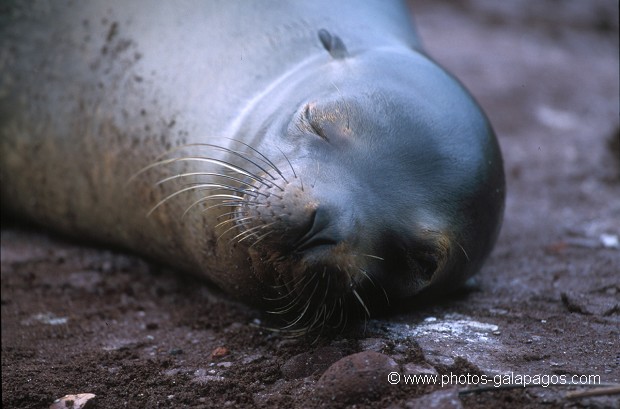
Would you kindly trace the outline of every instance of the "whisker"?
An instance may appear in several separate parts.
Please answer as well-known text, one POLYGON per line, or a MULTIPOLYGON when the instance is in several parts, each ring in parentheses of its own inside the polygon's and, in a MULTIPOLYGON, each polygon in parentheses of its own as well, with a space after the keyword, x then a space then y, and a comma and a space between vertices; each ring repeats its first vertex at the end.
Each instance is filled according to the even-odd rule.
POLYGON ((254 216, 246 216, 248 217, 238 218, 231 218, 226 220, 219 223, 214 226, 214 229, 218 229, 223 226, 230 223, 242 224, 243 223, 244 224, 248 222, 252 219, 256 219, 258 217, 254 216))
POLYGON ((237 208, 243 206, 260 206, 238 196, 232 195, 216 195, 214 194, 201 198, 200 201, 204 201, 217 199, 221 199, 225 196, 229 196, 235 199, 228 201, 224 201, 216 203, 201 210, 202 213, 205 213, 212 209, 215 209, 219 207, 233 207, 237 208))
POLYGON ((277 185, 268 183, 265 179, 248 171, 223 160, 213 158, 196 156, 194 157, 184 157, 164 159, 153 163, 139 170, 136 174, 132 175, 127 183, 131 183, 136 177, 153 168, 178 162, 192 162, 192 161, 209 163, 224 167, 224 168, 245 176, 270 188, 275 186, 282 191, 285 190, 277 185))
POLYGON ((344 314, 345 314, 343 306, 343 297, 341 296, 336 300, 334 302, 333 311, 334 311, 338 310, 340 313, 340 317, 338 323, 336 324, 336 328, 340 328, 343 323, 344 319, 344 314), (340 308, 336 309, 338 304, 340 308))
POLYGON ((263 225, 256 226, 250 229, 243 231, 231 239, 230 238, 230 242, 231 242, 237 239, 237 238, 242 237, 242 238, 236 242, 239 243, 251 236, 254 235, 255 230, 260 230, 269 227, 277 222, 273 222, 263 225))
MULTIPOLYGON (((231 153, 251 163, 275 180, 277 179, 265 169, 250 159, 245 153, 222 146, 210 143, 189 143, 191 144, 186 144, 176 147, 170 149, 157 157, 156 160, 160 160, 165 157, 177 151, 192 147, 207 147, 226 152, 231 153)), ((267 158, 253 147, 241 141, 231 138, 224 137, 223 139, 227 139, 244 145, 258 154, 260 159, 274 169, 278 173, 280 173, 278 168, 267 158)))
POLYGON ((250 145, 240 140, 232 138, 225 138, 243 145, 250 149, 257 154, 258 154, 261 159, 270 166, 286 181, 283 174, 277 166, 262 153, 250 145))
POLYGON ((387 304, 390 305, 390 303, 389 298, 385 289, 383 285, 379 284, 378 287, 375 282, 371 277, 370 273, 367 272, 367 271, 360 267, 358 267, 358 269, 364 276, 368 278, 368 279, 372 284, 375 288, 379 287, 382 291, 386 300, 387 304))
MULTIPOLYGON (((222 198, 222 196, 226 196, 228 197, 230 196, 238 198, 237 203, 248 203, 250 202, 246 199, 240 196, 230 195, 220 195, 212 194, 214 195, 209 195, 201 198, 195 201, 186 208, 182 215, 183 219, 189 211, 194 207, 201 203, 205 202, 209 200, 213 200, 215 198, 222 198)), ((197 190, 205 190, 210 189, 213 187, 208 187, 207 189, 203 189, 203 188, 197 190)), ((249 195, 255 197, 257 197, 253 195, 249 195)))
POLYGON ((228 175, 222 173, 212 172, 188 172, 179 174, 167 177, 156 182, 155 185, 156 186, 160 185, 178 178, 194 176, 214 176, 229 179, 246 186, 252 189, 257 189, 256 186, 241 179, 228 175))
MULTIPOLYGON (((326 305, 323 304, 320 310, 319 309, 315 315, 314 321, 308 327, 308 332, 310 332, 316 329, 317 325, 323 316, 323 318, 325 317, 326 305)), ((316 344, 322 334, 325 327, 325 320, 323 319, 321 323, 321 324, 318 325, 319 330, 315 338, 314 339, 311 343, 312 344, 316 344)))
MULTIPOLYGON (((289 281, 285 281, 281 284, 273 286, 276 288, 283 288, 287 290, 291 295, 294 292, 287 289, 291 288, 296 289, 305 279, 312 280, 314 276, 306 274, 297 278, 293 276, 289 281)), ((276 261, 280 262, 286 258, 283 256, 276 261)), ((305 287, 301 289, 303 290, 305 287)))
MULTIPOLYGON (((191 144, 187 146, 193 145, 198 146, 207 146, 219 150, 230 153, 247 161, 248 161, 274 180, 276 179, 270 172, 263 167, 258 164, 243 153, 226 147, 221 146, 208 143, 199 143, 195 144, 191 144)), ((255 149, 250 146, 246 144, 247 147, 253 150, 258 153, 255 149)), ((276 169, 272 164, 268 162, 272 167, 272 168, 276 169)), ((241 143, 240 141, 232 139, 237 142, 241 143)))
MULTIPOLYGON (((285 315, 289 313, 295 309, 299 306, 302 300, 298 297, 295 297, 284 306, 278 308, 267 312, 273 314, 278 315, 285 315)), ((285 298, 291 296, 291 294, 286 294, 285 298)), ((309 280, 310 283, 313 280, 309 280)))
POLYGON ((471 261, 467 253, 462 245, 458 242, 455 243, 460 247, 464 254, 468 262, 470 262, 471 261))
MULTIPOLYGON (((221 214, 216 217, 217 220, 231 216, 236 216, 239 212, 238 210, 235 210, 221 214)), ((232 218, 228 220, 234 220, 234 218, 232 218)))
POLYGON ((234 230, 234 229, 244 225, 245 224, 250 223, 250 221, 244 221, 246 222, 239 223, 232 226, 225 230, 224 232, 220 234, 216 240, 216 243, 219 243, 219 240, 230 231, 234 230))
MULTIPOLYGON (((295 290, 290 290, 285 296, 281 298, 273 299, 274 301, 279 300, 283 300, 288 297, 292 297, 292 299, 289 303, 284 306, 277 309, 272 313, 281 314, 285 314, 289 312, 300 303, 301 297, 295 294, 295 290)), ((293 289, 297 288, 305 280, 306 282, 298 293, 299 294, 303 294, 308 285, 314 280, 314 276, 302 276, 297 283, 291 283, 293 289)), ((285 290, 289 288, 285 282, 285 290)))
POLYGON ((326 317, 326 321, 329 321, 333 315, 336 309, 337 300, 333 300, 332 305, 332 307, 330 311, 327 315, 326 317))
POLYGON ((359 303, 363 308, 365 310, 366 316, 370 317, 370 312, 367 307, 366 305, 357 291, 358 290, 353 289, 352 292, 357 299, 359 303))
MULTIPOLYGON (((278 147, 277 148, 284 157, 287 162, 293 173, 294 178, 297 178, 297 175, 292 164, 286 154, 278 147)), ((287 183, 289 182, 285 179, 285 180, 287 183)), ((302 189, 303 191, 303 188, 302 189)))
POLYGON ((211 209, 219 207, 239 207, 242 205, 246 206, 261 207, 265 207, 268 205, 264 204, 260 204, 252 202, 246 201, 235 200, 231 201, 223 201, 223 202, 212 205, 203 209, 203 213, 211 209))
POLYGON ((385 259, 381 257, 375 255, 360 253, 355 253, 352 255, 356 256, 360 256, 367 257, 383 261, 385 261, 385 259))
POLYGON ((270 231, 262 235, 257 238, 256 239, 249 247, 250 248, 254 247, 256 245, 261 241, 274 232, 272 231, 270 231))
MULTIPOLYGON (((342 311, 344 318, 344 323, 343 325, 340 333, 342 333, 347 326, 348 322, 348 313, 346 309, 346 308, 343 307, 341 311, 342 311)), ((343 303, 344 305, 344 302, 342 302, 341 305, 341 307, 343 303)))
POLYGON ((360 267, 357 267, 360 272, 370 281, 373 286, 377 287, 377 285, 376 284, 367 271, 360 267))
POLYGON ((310 296, 309 296, 304 309, 298 317, 298 318, 291 323, 284 327, 282 328, 285 329, 290 328, 296 325, 305 315, 308 309, 311 304, 314 294, 315 293, 317 289, 319 284, 319 280, 315 280, 316 284, 310 296))
MULTIPOLYGON (((213 184, 197 184, 195 185, 186 187, 179 190, 167 196, 161 200, 153 207, 150 210, 147 214, 147 217, 151 215, 155 210, 168 201, 173 198, 185 192, 200 189, 211 189, 209 188, 218 189, 222 189, 221 185, 213 184)), ((236 198, 242 200, 246 200, 238 196, 221 194, 220 196, 236 198)), ((219 196, 217 195, 210 195, 213 196, 219 196)))
MULTIPOLYGON (((330 283, 331 277, 329 274, 327 277, 327 284, 325 287, 325 291, 321 300, 318 304, 322 306, 323 315, 326 311, 326 307, 325 302, 330 289, 330 283)), ((311 330, 317 322, 320 317, 315 314, 315 320, 309 327, 311 330)), ((327 267, 325 267, 322 276, 323 280, 325 278, 326 274, 327 267)), ((322 331, 322 326, 321 328, 321 333, 322 331)))

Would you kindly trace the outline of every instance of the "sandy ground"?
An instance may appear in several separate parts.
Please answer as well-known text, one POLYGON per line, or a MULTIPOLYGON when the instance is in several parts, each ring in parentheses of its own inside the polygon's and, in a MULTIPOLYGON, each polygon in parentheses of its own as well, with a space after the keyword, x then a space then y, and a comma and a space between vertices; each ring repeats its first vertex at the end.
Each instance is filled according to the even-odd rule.
POLYGON ((494 252, 474 282, 458 295, 388 317, 376 318, 333 339, 290 339, 263 329, 270 317, 227 298, 206 284, 127 254, 66 239, 4 218, 1 233, 2 408, 46 408, 65 394, 91 393, 97 396, 87 402, 94 408, 125 407, 333 407, 452 408, 513 407, 620 408, 620 391, 600 388, 620 382, 620 177, 618 3, 612 0, 516 1, 474 0, 457 2, 414 0, 418 28, 430 53, 463 81, 483 105, 497 131, 504 155, 509 189, 504 227, 494 252), (436 375, 450 384, 406 384, 406 375, 436 375), (398 372, 400 383, 388 383, 388 372, 398 372), (573 381, 589 381, 591 386, 565 385, 573 381), (530 386, 509 387, 529 380, 530 386), (586 391, 600 392, 600 396, 586 396, 586 391))

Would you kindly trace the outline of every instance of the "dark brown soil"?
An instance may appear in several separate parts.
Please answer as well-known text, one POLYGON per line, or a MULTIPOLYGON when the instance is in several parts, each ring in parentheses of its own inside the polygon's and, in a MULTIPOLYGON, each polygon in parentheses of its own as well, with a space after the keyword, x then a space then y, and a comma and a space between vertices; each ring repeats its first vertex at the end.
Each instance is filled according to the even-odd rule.
POLYGON ((478 98, 496 128, 504 154, 509 190, 504 227, 494 252, 474 282, 460 295, 393 316, 372 320, 360 328, 331 339, 289 339, 264 329, 270 317, 231 300, 199 281, 124 253, 69 240, 4 219, 1 234, 2 408, 46 408, 65 394, 93 393, 92 407, 193 407, 395 407, 545 407, 620 407, 620 394, 609 391, 595 398, 578 394, 585 390, 597 390, 597 386, 558 385, 484 389, 467 392, 476 385, 389 385, 386 373, 395 369, 402 374, 428 372, 443 375, 546 375, 549 380, 576 375, 599 375, 601 384, 620 384, 620 177, 618 3, 612 0, 413 1, 419 30, 431 54, 460 78, 478 98))

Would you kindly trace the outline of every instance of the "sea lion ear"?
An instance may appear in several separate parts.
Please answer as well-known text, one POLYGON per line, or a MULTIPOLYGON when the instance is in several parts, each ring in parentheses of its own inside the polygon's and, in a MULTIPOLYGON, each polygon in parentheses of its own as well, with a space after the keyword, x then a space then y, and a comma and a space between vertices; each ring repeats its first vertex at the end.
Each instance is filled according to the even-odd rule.
POLYGON ((344 59, 349 55, 347 50, 342 40, 337 36, 332 34, 325 29, 320 29, 318 32, 318 36, 323 46, 330 54, 333 58, 338 59, 344 59))

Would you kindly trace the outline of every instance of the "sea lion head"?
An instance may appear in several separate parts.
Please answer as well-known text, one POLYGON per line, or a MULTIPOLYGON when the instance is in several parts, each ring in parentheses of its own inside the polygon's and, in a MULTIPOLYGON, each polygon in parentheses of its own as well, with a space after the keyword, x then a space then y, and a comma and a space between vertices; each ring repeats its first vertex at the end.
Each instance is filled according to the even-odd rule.
POLYGON ((176 162, 195 163, 206 168, 196 171, 186 169, 159 182, 192 177, 206 177, 206 181, 194 182, 166 197, 156 207, 183 192, 208 193, 197 197, 185 212, 202 205, 216 225, 221 254, 236 251, 231 293, 259 296, 269 309, 291 319, 289 328, 310 329, 342 326, 353 316, 368 316, 388 305, 401 305, 424 291, 449 291, 478 270, 491 249, 500 227, 505 197, 502 158, 493 130, 477 104, 459 82, 422 53, 403 46, 348 51, 337 37, 323 34, 321 40, 328 53, 310 58, 274 83, 260 96, 243 109, 234 131, 219 140, 202 144, 206 156, 194 153, 199 147, 191 145, 192 155, 158 161, 154 166, 176 162), (238 259, 247 259, 248 269, 241 268, 238 259))
POLYGON ((264 100, 260 112, 270 112, 247 127, 246 131, 261 129, 245 154, 261 164, 261 171, 247 161, 242 165, 252 176, 246 181, 250 185, 233 215, 236 225, 236 237, 248 246, 253 271, 259 281, 269 284, 275 291, 275 311, 294 314, 293 322, 306 328, 334 322, 337 327, 346 319, 346 311, 357 310, 365 316, 384 305, 402 302, 425 290, 453 288, 478 270, 493 245, 499 229, 504 203, 504 180, 502 160, 493 130, 477 104, 456 80, 423 54, 399 49, 384 49, 341 55, 311 67, 264 100))

